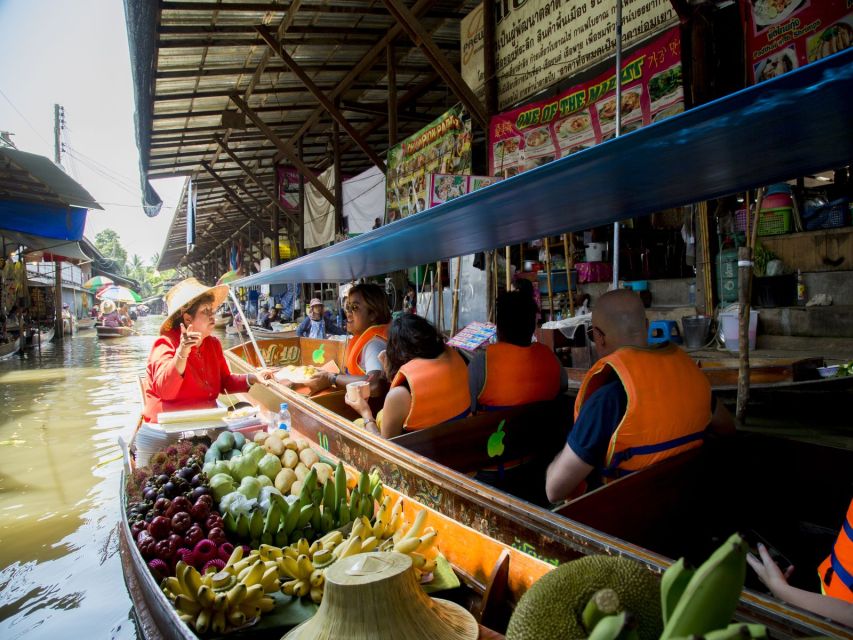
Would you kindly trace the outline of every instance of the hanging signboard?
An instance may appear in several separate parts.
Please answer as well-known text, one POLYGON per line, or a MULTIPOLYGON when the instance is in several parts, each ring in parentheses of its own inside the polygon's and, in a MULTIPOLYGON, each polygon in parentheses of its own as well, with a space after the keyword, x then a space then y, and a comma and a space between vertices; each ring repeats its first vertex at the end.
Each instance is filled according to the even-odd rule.
POLYGON ((425 127, 388 151, 387 166, 385 223, 425 210, 428 202, 426 175, 432 173, 467 175, 471 173, 471 120, 465 119, 462 107, 454 107, 425 127))
MULTIPOLYGON (((490 123, 489 170, 493 176, 508 177, 592 146, 615 136, 616 101, 615 96, 615 73, 611 71, 584 83, 576 85, 550 99, 532 103, 493 117, 490 123)), ((622 134, 684 111, 684 104, 679 27, 676 27, 624 57, 622 69, 622 134)))
POLYGON ((276 168, 276 172, 278 187, 279 200, 283 207, 289 211, 296 212, 299 205, 299 174, 295 167, 278 165, 276 168))
POLYGON ((757 83, 774 77, 847 48, 853 43, 853 10, 851 0, 750 0, 741 4, 745 24, 748 76, 750 83, 757 83))
MULTIPOLYGON (((497 0, 495 20, 496 66, 498 78, 498 100, 500 108, 506 108, 566 78, 576 75, 615 54, 615 1, 596 0, 497 0)), ((623 48, 632 47, 676 24, 677 17, 670 0, 622 0, 623 48)), ((482 92, 484 78, 483 47, 483 8, 482 3, 462 20, 460 37, 462 77, 475 93, 482 92)))

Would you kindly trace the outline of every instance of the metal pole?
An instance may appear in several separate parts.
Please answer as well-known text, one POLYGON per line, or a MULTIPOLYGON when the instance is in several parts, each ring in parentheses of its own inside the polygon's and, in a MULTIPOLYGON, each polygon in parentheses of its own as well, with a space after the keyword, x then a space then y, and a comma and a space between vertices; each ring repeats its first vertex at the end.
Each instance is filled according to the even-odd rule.
POLYGON ((254 335, 245 316, 232 287, 229 287, 229 294, 243 323, 243 324, 252 343, 262 369, 267 367, 267 366, 259 348, 254 335))
MULTIPOLYGON (((616 65, 616 113, 615 122, 616 126, 615 137, 621 136, 622 104, 621 64, 622 54, 622 0, 616 0, 616 59, 615 63, 616 65)), ((619 261, 620 231, 619 222, 614 222, 613 233, 613 246, 612 250, 613 272, 613 278, 612 285, 615 290, 618 286, 619 276, 619 261)))

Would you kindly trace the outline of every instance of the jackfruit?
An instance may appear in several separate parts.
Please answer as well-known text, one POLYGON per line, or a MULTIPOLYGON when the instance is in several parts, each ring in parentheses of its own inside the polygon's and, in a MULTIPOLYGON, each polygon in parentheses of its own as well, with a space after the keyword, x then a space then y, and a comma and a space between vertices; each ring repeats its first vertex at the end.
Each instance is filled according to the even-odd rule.
POLYGON ((601 589, 610 588, 616 592, 624 609, 634 615, 638 621, 637 632, 640 640, 655 640, 660 636, 662 629, 659 581, 641 563, 617 556, 587 556, 564 564, 540 578, 521 598, 510 620, 506 636, 507 640, 540 640, 548 638, 583 639, 589 637, 582 620, 584 609, 592 596, 601 589))

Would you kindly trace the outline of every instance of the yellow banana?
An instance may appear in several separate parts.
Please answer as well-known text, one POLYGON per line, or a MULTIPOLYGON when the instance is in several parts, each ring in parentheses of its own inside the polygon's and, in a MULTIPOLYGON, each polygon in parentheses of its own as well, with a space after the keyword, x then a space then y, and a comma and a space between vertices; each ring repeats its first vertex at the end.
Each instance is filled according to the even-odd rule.
POLYGON ((213 607, 214 611, 222 611, 226 608, 227 602, 227 592, 220 592, 215 594, 213 607))
POLYGON ((361 516, 362 526, 360 530, 359 534, 362 540, 363 540, 372 535, 373 535, 373 526, 369 518, 365 516, 361 516))
POLYGON ((216 611, 213 617, 211 625, 211 631, 215 634, 224 634, 227 628, 227 626, 224 609, 219 611, 216 611))
POLYGON ((379 552, 388 552, 393 551, 394 544, 394 540, 392 538, 388 538, 382 542, 378 548, 379 552))
POLYGON ((282 556, 283 554, 282 550, 279 548, 271 545, 261 544, 259 548, 259 553, 262 559, 267 560, 273 560, 282 556))
POLYGON ((299 580, 297 584, 294 587, 294 595, 301 598, 309 594, 310 588, 310 583, 306 580, 299 580))
POLYGON ((245 577, 241 580, 248 588, 260 582, 264 575, 265 567, 262 561, 258 560, 249 570, 245 577))
POLYGON ((227 592, 226 597, 226 606, 230 609, 238 606, 245 599, 248 592, 248 589, 244 583, 238 583, 227 592))
POLYGON ((199 590, 197 596, 197 600, 202 607, 206 609, 212 608, 215 600, 215 595, 212 588, 207 585, 202 585, 199 590))
POLYGON ((294 546, 289 546, 283 549, 283 551, 285 556, 295 559, 298 557, 299 553, 294 546))
POLYGON ((230 625, 234 627, 240 627, 246 623, 246 615, 240 610, 230 611, 227 615, 227 620, 230 625))
POLYGON ((420 538, 405 538, 394 545, 394 551, 399 553, 410 554, 416 551, 420 544, 420 538))
POLYGON ((437 563, 437 560, 434 558, 430 559, 427 559, 425 563, 420 569, 425 573, 431 573, 435 571, 437 563))
POLYGON ((373 551, 377 547, 379 543, 379 539, 375 536, 370 536, 363 541, 362 544, 361 552, 368 552, 373 551))
POLYGON ((403 520, 394 533, 392 537, 394 543, 396 543, 403 539, 406 535, 409 528, 408 522, 405 520, 403 520))
POLYGON ((293 578, 299 578, 299 569, 297 560, 288 556, 283 559, 283 564, 284 572, 289 576, 293 578))
POLYGON ((261 613, 266 613, 273 610, 275 606, 275 602, 273 598, 265 596, 266 597, 261 598, 258 604, 258 609, 259 607, 261 613))
POLYGON ((197 616, 194 626, 196 631, 200 636, 206 633, 210 627, 211 617, 211 611, 208 609, 202 609, 197 616))
POLYGON ((321 542, 318 540, 314 540, 309 547, 308 556, 311 557, 321 548, 321 542))
POLYGON ((312 601, 316 604, 320 604, 322 600, 323 594, 323 588, 314 588, 310 589, 310 597, 312 601))
POLYGON ((188 591, 187 595, 194 598, 202 585, 202 578, 200 573, 192 566, 188 566, 184 573, 184 583, 188 591))
POLYGON ((246 557, 236 562, 229 567, 227 567, 231 572, 238 576, 246 569, 250 567, 254 563, 250 558, 246 557))
POLYGON ((354 555, 361 553, 362 542, 360 537, 354 537, 342 546, 343 549, 339 557, 341 559, 354 555))
POLYGON ((212 579, 213 573, 209 572, 201 576, 202 585, 210 587, 212 590, 212 579))
POLYGON ((251 621, 258 617, 261 613, 260 609, 256 603, 247 603, 245 602, 240 606, 239 611, 243 613, 247 621, 251 621))
POLYGON ((267 568, 262 577, 261 584, 265 593, 276 591, 279 589, 279 584, 278 567, 267 568))
POLYGON ((376 536, 377 538, 381 536, 390 521, 390 514, 389 508, 390 500, 390 495, 386 495, 383 500, 377 512, 376 518, 372 530, 372 535, 376 536))
POLYGON ((191 615, 187 614, 179 614, 180 620, 185 624, 191 627, 195 625, 196 616, 191 615))
POLYGON ((431 529, 419 538, 420 545, 419 543, 418 551, 422 553, 430 549, 435 543, 437 537, 437 533, 435 530, 431 529))
POLYGON ((425 524, 427 516, 427 512, 426 509, 421 509, 416 516, 413 525, 407 532, 404 537, 404 539, 416 537, 420 536, 422 530, 425 524))
POLYGON ((242 545, 238 545, 234 547, 234 548, 225 566, 227 568, 231 568, 237 563, 243 559, 244 551, 242 545))
POLYGON ((178 611, 190 615, 197 615, 202 608, 200 604, 194 600, 191 599, 187 596, 181 593, 176 596, 174 605, 178 611))
POLYGON ((182 587, 176 577, 172 576, 165 579, 162 584, 162 589, 170 599, 174 600, 175 596, 182 594, 182 587))
POLYGON ((417 552, 412 552, 414 553, 409 554, 412 561, 414 567, 418 569, 423 569, 426 563, 426 558, 421 554, 417 552))
POLYGON ((300 555, 307 555, 309 552, 309 544, 306 538, 300 538, 297 544, 297 550, 300 555))
POLYGON ((309 580, 311 587, 321 587, 324 583, 325 576, 324 575, 324 571, 320 569, 315 569, 311 574, 309 580))
POLYGON ((747 545, 739 534, 734 534, 697 569, 687 585, 665 627, 660 640, 669 640, 673 638, 694 635, 701 635, 728 626, 735 611, 745 579, 747 545))
POLYGON ((265 595, 261 584, 255 584, 247 588, 247 593, 243 603, 250 603, 255 602, 265 595))
POLYGON ((314 569, 314 567, 307 555, 301 555, 297 561, 298 565, 298 573, 298 578, 307 580, 310 576, 314 569))
POLYGON ((292 596, 294 595, 294 591, 295 587, 300 581, 299 579, 294 579, 284 583, 282 586, 282 591, 285 595, 292 596))
POLYGON ((192 567, 180 561, 176 564, 175 577, 177 584, 177 589, 173 590, 174 595, 182 594, 186 595, 190 595, 191 593, 185 581, 185 572, 192 567))
POLYGON ((334 559, 332 551, 324 549, 317 552, 312 558, 312 562, 316 568, 321 568, 326 566, 330 564, 334 559))
POLYGON ((339 544, 343 542, 343 535, 341 531, 336 530, 327 534, 321 538, 321 545, 324 549, 328 549, 333 548, 339 544))

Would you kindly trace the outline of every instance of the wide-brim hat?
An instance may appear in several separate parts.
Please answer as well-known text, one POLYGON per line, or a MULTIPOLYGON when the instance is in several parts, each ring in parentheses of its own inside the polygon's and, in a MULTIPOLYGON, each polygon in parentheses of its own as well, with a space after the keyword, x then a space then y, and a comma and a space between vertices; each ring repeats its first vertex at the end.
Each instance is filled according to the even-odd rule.
POLYGON ((311 299, 309 304, 309 308, 311 308, 318 305, 323 306, 325 305, 323 303, 320 299, 314 298, 312 299, 311 299))
POLYGON ((164 299, 167 309, 167 318, 160 326, 160 333, 166 333, 172 329, 181 312, 202 296, 209 293, 213 295, 213 309, 217 308, 228 296, 228 285, 206 286, 195 278, 191 277, 180 282, 173 287, 165 294, 164 299))
POLYGON ((116 311, 116 306, 114 302, 110 300, 104 300, 101 304, 100 309, 102 313, 107 314, 111 313, 116 311))
POLYGON ((427 596, 416 580, 410 556, 392 552, 358 554, 337 561, 326 570, 323 600, 314 616, 285 635, 283 640, 332 639, 345 638, 349 640, 396 640, 400 638, 437 638, 452 640, 477 640, 480 628, 471 613, 456 603, 427 596))

